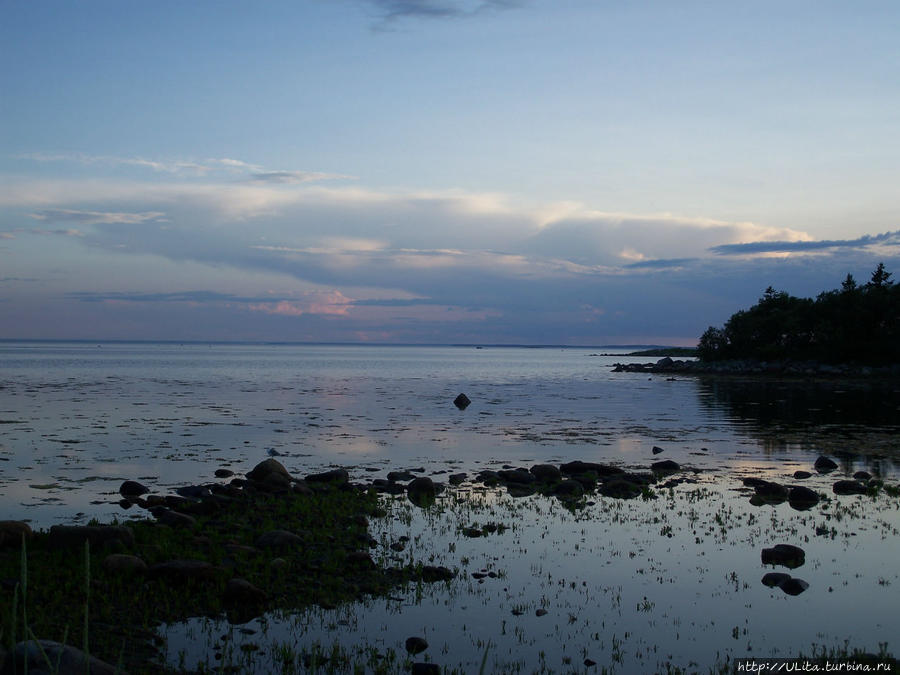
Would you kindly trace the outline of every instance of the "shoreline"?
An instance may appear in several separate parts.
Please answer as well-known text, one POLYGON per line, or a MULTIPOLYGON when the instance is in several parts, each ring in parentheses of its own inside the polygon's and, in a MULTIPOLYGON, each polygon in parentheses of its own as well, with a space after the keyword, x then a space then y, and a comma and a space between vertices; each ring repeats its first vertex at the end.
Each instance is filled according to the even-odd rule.
POLYGON ((774 378, 783 377, 792 378, 855 379, 879 379, 900 377, 900 364, 881 366, 870 366, 854 364, 831 364, 809 361, 776 361, 734 360, 707 362, 696 360, 683 360, 664 357, 655 362, 635 363, 614 363, 611 372, 623 372, 680 375, 760 376, 774 378))

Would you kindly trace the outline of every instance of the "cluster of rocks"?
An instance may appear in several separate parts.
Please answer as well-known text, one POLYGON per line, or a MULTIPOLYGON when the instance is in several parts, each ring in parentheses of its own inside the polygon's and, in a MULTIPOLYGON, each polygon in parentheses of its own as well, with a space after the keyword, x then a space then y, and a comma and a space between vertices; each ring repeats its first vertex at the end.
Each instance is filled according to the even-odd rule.
POLYGON ((671 374, 730 374, 777 375, 797 377, 900 377, 900 364, 879 367, 865 366, 853 364, 830 364, 813 361, 789 361, 729 360, 719 361, 677 360, 665 356, 654 363, 618 363, 613 366, 614 372, 625 372, 671 374))
MULTIPOLYGON (((817 505, 822 498, 820 494, 810 488, 800 485, 786 485, 776 482, 754 477, 743 478, 743 485, 754 489, 754 494, 750 499, 750 503, 756 506, 766 504, 775 505, 788 502, 791 507, 799 511, 807 510, 817 505)), ((857 471, 851 479, 840 479, 833 483, 832 492, 837 495, 856 495, 867 494, 883 485, 883 481, 872 477, 867 471, 857 471)), ((828 457, 820 456, 815 462, 813 467, 818 474, 828 474, 839 468, 838 464, 828 457)), ((805 480, 813 475, 810 471, 797 470, 792 476, 797 480, 805 480)))

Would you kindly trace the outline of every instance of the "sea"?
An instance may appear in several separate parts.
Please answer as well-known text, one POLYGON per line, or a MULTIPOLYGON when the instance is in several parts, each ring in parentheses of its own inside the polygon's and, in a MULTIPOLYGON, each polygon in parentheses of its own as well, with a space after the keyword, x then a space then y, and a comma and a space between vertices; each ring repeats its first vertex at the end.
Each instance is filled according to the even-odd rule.
POLYGON ((678 461, 691 480, 653 501, 596 499, 576 513, 540 495, 518 499, 465 486, 477 506, 446 505, 443 526, 399 498, 393 509, 408 509, 399 521, 372 524, 374 536, 385 544, 378 563, 390 563, 390 547, 403 528, 413 545, 401 555, 406 563, 417 556, 458 570, 468 586, 415 591, 350 607, 312 610, 301 617, 264 617, 238 630, 223 620, 162 627, 171 663, 196 668, 222 657, 223 632, 234 654, 254 654, 246 669, 269 673, 275 666, 263 656, 289 641, 303 659, 309 645, 374 645, 403 654, 404 638, 423 633, 436 648, 425 657, 463 672, 477 672, 484 657, 490 672, 582 672, 582 662, 594 661, 616 672, 651 672, 670 664, 702 667, 741 656, 794 655, 800 650, 851 643, 873 652, 895 637, 900 547, 900 500, 886 496, 836 496, 831 484, 863 471, 891 486, 900 479, 900 385, 897 381, 715 377, 616 372, 614 364, 655 361, 624 348, 0 341, 0 519, 27 520, 34 527, 144 517, 139 508, 120 502, 119 485, 136 479, 162 495, 180 486, 214 482, 217 468, 242 476, 259 462, 274 456, 296 477, 344 466, 354 481, 369 482, 394 470, 413 469, 440 482, 449 474, 581 459, 645 471, 658 458, 678 461), (796 598, 761 584, 760 549, 778 543, 800 544, 808 550, 802 574, 811 589, 796 598), (756 477, 791 484, 798 469, 814 474, 805 484, 823 494, 824 505, 802 513, 781 505, 752 505, 743 478, 756 477), (458 534, 468 525, 489 520, 507 524, 506 534, 472 540, 458 534), (812 466, 821 454, 836 460, 840 468, 831 475, 817 475, 812 466), (452 402, 462 392, 472 401, 464 410, 452 402))

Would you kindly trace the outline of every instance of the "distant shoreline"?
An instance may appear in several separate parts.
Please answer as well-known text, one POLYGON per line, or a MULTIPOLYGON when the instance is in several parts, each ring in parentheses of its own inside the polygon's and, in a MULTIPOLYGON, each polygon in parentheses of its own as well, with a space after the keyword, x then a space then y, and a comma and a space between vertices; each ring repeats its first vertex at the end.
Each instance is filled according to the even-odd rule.
POLYGON ((724 375, 780 377, 861 378, 900 377, 900 364, 877 366, 854 364, 831 364, 809 361, 785 361, 733 360, 707 362, 696 360, 674 360, 667 356, 653 363, 613 364, 613 372, 629 372, 674 375, 724 375))

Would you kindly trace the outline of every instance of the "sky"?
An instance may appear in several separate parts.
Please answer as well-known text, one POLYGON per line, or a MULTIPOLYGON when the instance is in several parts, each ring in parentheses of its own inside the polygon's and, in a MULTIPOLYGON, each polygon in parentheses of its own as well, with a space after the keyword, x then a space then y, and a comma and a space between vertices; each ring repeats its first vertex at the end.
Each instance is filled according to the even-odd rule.
POLYGON ((838 287, 848 273, 865 282, 880 261, 900 276, 900 5, 895 0, 710 2, 659 0, 298 0, 240 1, 0 0, 0 339, 96 339, 525 344, 695 344, 702 331, 757 301, 768 285, 805 298, 838 287))

